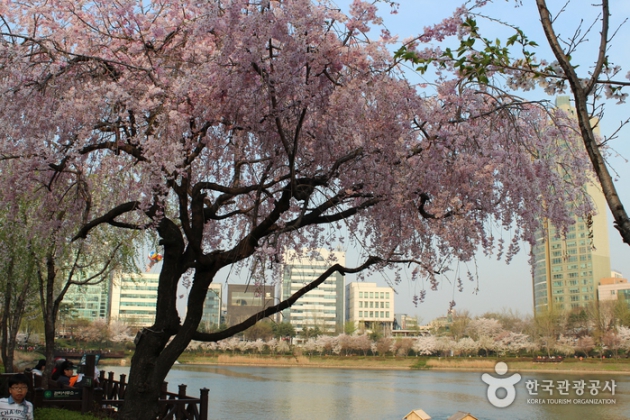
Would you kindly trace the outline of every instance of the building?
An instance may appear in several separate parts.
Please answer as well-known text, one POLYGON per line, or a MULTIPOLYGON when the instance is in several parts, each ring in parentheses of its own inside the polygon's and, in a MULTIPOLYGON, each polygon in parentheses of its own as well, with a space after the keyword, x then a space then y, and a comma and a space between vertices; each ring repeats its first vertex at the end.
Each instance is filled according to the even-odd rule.
POLYGON ((368 330, 370 331, 379 330, 388 335, 391 333, 394 323, 394 290, 390 287, 379 287, 376 283, 356 282, 352 282, 346 286, 346 319, 348 323, 353 323, 356 328, 360 331, 368 330))
POLYGON ((399 313, 394 315, 394 323, 393 330, 407 330, 419 328, 418 319, 417 317, 412 317, 406 314, 399 313))
POLYGON ((70 303, 74 317, 91 321, 102 319, 107 321, 108 315, 109 281, 105 280, 97 284, 85 285, 78 285, 74 284, 69 287, 63 299, 63 303, 70 303))
POLYGON ((273 306, 275 293, 274 287, 269 285, 244 285, 228 284, 227 293, 228 293, 227 304, 226 322, 228 327, 233 326, 242 322, 251 316, 263 310, 268 307, 273 306))
POLYGON ((118 273, 114 275, 110 288, 110 297, 109 314, 110 320, 116 320, 131 326, 145 327, 153 325, 156 313, 157 294, 159 281, 159 274, 141 273, 143 274, 118 273))
MULTIPOLYGON (((315 289, 310 291, 303 296, 291 307, 281 313, 280 322, 290 322, 298 333, 305 328, 318 328, 323 332, 342 332, 343 328, 345 315, 344 284, 344 277, 336 271, 315 289)), ((322 249, 318 249, 310 251, 304 250, 301 255, 293 251, 285 252, 281 294, 280 299, 285 300, 302 288, 316 279, 335 263, 345 265, 345 253, 341 251, 329 251, 322 249)))
POLYGON ((624 300, 630 303, 630 284, 627 279, 619 277, 610 277, 601 279, 598 288, 598 297, 599 301, 609 301, 624 300))
MULTIPOLYGON (((597 289, 600 279, 609 277, 611 273, 607 218, 607 205, 603 194, 598 185, 590 184, 585 187, 595 206, 597 213, 588 221, 576 217, 574 225, 570 226, 566 236, 559 235, 555 227, 549 224, 536 235, 536 243, 532 248, 533 274, 533 288, 535 312, 547 310, 552 303, 556 309, 567 310, 585 306, 597 300, 597 289)), ((568 98, 560 97, 557 102, 558 107, 570 110, 568 98)))
POLYGON ((209 287, 206 296, 201 323, 202 327, 209 331, 210 330, 218 328, 222 322, 222 295, 223 285, 220 283, 212 283, 209 287))

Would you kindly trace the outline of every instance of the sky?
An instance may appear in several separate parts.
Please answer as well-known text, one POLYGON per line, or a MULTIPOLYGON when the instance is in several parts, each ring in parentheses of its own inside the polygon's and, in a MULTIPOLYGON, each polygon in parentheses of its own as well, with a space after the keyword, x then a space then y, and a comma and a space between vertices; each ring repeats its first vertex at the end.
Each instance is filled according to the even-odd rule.
MULTIPOLYGON (((405 279, 396 287, 395 312, 416 316, 424 323, 446 314, 450 301, 455 300, 457 311, 468 310, 474 317, 489 312, 511 311, 525 316, 533 313, 532 281, 529 263, 529 245, 523 244, 521 251, 510 264, 478 254, 475 262, 470 263, 465 269, 477 270, 478 284, 465 282, 464 291, 459 293, 448 280, 443 280, 437 291, 427 290, 426 300, 415 307, 411 298, 421 290, 420 285, 405 279)), ((397 0, 400 6, 397 14, 391 14, 389 6, 381 7, 384 26, 401 40, 418 35, 424 27, 432 25, 449 16, 463 2, 454 0, 397 0)), ((525 1, 523 6, 515 7, 517 2, 512 0, 496 0, 479 12, 485 15, 516 25, 540 45, 536 54, 552 61, 552 55, 546 43, 534 1, 525 1)), ((609 142, 612 152, 609 163, 614 172, 618 193, 630 212, 630 128, 625 128, 619 133, 618 138, 609 142)), ((583 18, 583 30, 591 24, 595 12, 589 10, 590 2, 574 0, 557 20, 559 32, 567 36, 574 33, 583 18)), ((611 256, 611 268, 623 273, 626 278, 630 278, 630 246, 623 244, 619 235, 612 225, 612 216, 608 213, 611 256)), ((630 70, 630 57, 626 57, 625 45, 630 39, 630 28, 627 24, 620 28, 612 42, 610 56, 615 64, 621 65, 624 70, 618 80, 630 70)), ((619 126, 620 122, 630 117, 630 105, 616 105, 612 102, 606 104, 606 112, 600 126, 603 136, 611 136, 619 126)), ((477 18, 482 34, 487 37, 505 39, 514 33, 487 19, 477 18)), ((596 53, 595 44, 592 40, 573 54, 574 62, 581 64, 578 70, 585 71, 591 65, 596 53)), ((625 17, 630 17, 630 3, 626 0, 611 0, 611 27, 616 28, 625 17)), ((555 100, 541 91, 518 92, 528 99, 542 99, 555 100)), ((349 266, 358 261, 358 252, 348 249, 346 261, 349 266)), ((388 278, 374 277, 366 279, 386 286, 388 278)), ((347 11, 351 0, 336 0, 342 10, 347 11)), ((409 79, 421 83, 423 77, 409 72, 409 79)), ((564 1, 549 1, 550 5, 565 5, 564 1)), ((347 275, 347 282, 356 281, 354 275, 347 275)), ((585 36, 596 40, 596 28, 595 33, 585 36)), ((231 278, 230 282, 239 283, 237 279, 231 278)), ((551 9, 553 15, 558 10, 551 9)))

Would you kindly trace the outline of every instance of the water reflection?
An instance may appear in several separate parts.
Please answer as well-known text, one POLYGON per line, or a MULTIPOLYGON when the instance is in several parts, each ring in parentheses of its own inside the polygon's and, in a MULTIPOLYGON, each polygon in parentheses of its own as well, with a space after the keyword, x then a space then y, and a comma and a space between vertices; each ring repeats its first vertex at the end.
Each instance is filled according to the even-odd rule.
MULTIPOLYGON (((169 390, 174 391, 177 384, 188 384, 188 395, 197 395, 199 388, 209 388, 210 420, 257 418, 262 420, 281 419, 336 419, 399 420, 413 409, 422 408, 435 420, 446 419, 457 411, 467 411, 480 419, 523 419, 546 420, 582 418, 602 418, 613 420, 628 419, 630 406, 630 378, 624 375, 598 374, 576 374, 522 373, 523 378, 517 385, 517 399, 512 405, 504 409, 493 408, 486 398, 487 387, 481 380, 481 373, 437 371, 394 371, 335 369, 260 367, 233 367, 201 365, 176 365, 168 375, 169 390), (603 394, 597 398, 616 398, 616 405, 542 405, 527 403, 529 396, 524 385, 526 380, 544 380, 615 380, 617 384, 615 395, 603 394)), ((106 368, 121 374, 128 372, 128 368, 106 368)), ((555 395, 539 398, 560 398, 555 395)))

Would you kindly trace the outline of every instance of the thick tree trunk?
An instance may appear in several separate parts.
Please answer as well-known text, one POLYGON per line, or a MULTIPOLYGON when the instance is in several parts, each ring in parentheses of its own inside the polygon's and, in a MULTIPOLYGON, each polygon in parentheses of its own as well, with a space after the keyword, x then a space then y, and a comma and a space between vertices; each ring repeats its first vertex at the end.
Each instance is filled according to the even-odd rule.
MULTIPOLYGON (((40 295, 41 307, 43 308, 46 366, 44 376, 50 378, 54 367, 55 331, 56 318, 58 307, 54 298, 54 291, 56 274, 53 257, 48 255, 46 267, 46 279, 42 279, 42 274, 40 271, 40 295)), ((44 388, 48 389, 48 380, 41 381, 44 388)))
POLYGON ((6 373, 12 373, 14 361, 13 359, 14 355, 12 351, 9 351, 9 327, 8 329, 13 290, 12 291, 11 272, 11 265, 10 265, 8 274, 9 280, 7 281, 4 302, 4 307, 1 324, 2 333, 1 350, 4 367, 6 373))
POLYGON ((164 346, 164 337, 145 329, 138 333, 136 350, 132 358, 130 374, 123 407, 117 416, 121 420, 134 420, 155 419, 158 413, 157 401, 160 396, 161 386, 166 376, 158 374, 157 366, 160 354, 164 346))
MULTIPOLYGON (((201 316, 191 318, 191 313, 201 313, 205 294, 211 280, 207 278, 200 308, 192 309, 190 298, 186 320, 181 327, 176 307, 178 282, 185 269, 185 261, 189 255, 185 251, 185 245, 179 229, 173 222, 165 218, 160 223, 158 231, 162 239, 161 243, 164 247, 164 259, 159 281, 155 323, 152 327, 141 329, 136 338, 136 350, 132 358, 130 373, 123 406, 117 417, 122 420, 151 420, 156 418, 158 411, 157 401, 159 398, 162 384, 171 367, 190 342, 193 334, 200 322, 201 316)), ((204 269, 196 268, 193 283, 193 290, 200 286, 200 275, 204 269)))
MULTIPOLYGON (((45 341, 45 353, 46 365, 44 375, 46 378, 50 378, 55 364, 54 362, 55 334, 55 321, 51 317, 47 315, 45 319, 44 331, 45 341)), ((48 387, 48 382, 49 381, 45 380, 41 382, 43 386, 46 390, 48 387)))

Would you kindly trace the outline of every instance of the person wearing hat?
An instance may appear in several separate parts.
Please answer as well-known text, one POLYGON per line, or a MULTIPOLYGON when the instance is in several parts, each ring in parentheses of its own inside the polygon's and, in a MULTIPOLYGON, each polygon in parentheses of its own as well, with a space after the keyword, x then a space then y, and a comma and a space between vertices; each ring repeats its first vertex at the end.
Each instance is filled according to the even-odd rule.
POLYGON ((60 369, 61 373, 57 380, 57 385, 61 388, 73 388, 72 384, 77 381, 72 381, 74 369, 74 364, 70 361, 66 360, 61 364, 60 369))
POLYGON ((45 368, 46 363, 46 359, 40 359, 35 367, 31 369, 31 372, 35 375, 42 376, 45 368))

